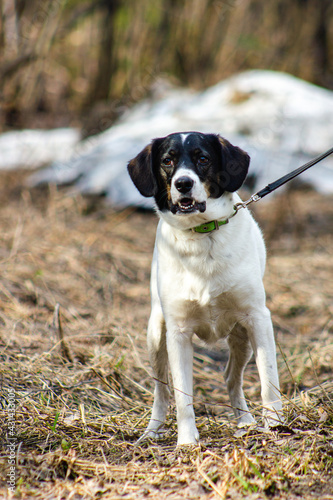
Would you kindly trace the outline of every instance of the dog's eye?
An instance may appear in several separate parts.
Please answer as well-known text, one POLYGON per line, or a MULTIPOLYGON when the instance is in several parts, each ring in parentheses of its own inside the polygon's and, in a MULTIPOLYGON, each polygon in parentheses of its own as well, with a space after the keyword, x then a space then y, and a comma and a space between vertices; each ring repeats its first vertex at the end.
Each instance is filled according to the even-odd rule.
POLYGON ((198 157, 198 163, 203 166, 207 165, 209 163, 209 159, 206 156, 202 155, 198 157))
POLYGON ((164 166, 168 167, 172 165, 172 159, 168 157, 167 157, 163 159, 162 162, 163 166, 164 166))

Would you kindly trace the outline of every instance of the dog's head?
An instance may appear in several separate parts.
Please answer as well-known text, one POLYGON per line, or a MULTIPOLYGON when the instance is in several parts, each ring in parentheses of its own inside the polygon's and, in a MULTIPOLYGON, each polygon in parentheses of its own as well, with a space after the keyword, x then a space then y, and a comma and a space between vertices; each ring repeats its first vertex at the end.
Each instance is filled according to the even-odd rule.
MULTIPOLYGON (((209 209, 208 205, 219 198, 226 192, 233 192, 239 189, 244 181, 247 174, 250 159, 248 155, 238 147, 233 146, 230 142, 215 134, 204 134, 196 132, 170 134, 164 138, 155 139, 147 146, 133 159, 128 163, 128 170, 132 180, 141 194, 147 197, 154 196, 157 208, 160 213, 168 212, 176 216, 203 214, 209 209)), ((207 218, 212 217, 207 213, 207 218)))

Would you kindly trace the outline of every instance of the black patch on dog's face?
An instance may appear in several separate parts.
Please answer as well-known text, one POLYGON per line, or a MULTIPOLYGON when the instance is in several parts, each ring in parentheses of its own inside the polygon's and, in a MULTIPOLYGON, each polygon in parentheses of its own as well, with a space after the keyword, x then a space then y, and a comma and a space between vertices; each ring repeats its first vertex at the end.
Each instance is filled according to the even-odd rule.
POLYGON ((189 133, 176 133, 163 138, 156 139, 128 163, 128 170, 132 180, 142 195, 148 197, 154 195, 159 211, 172 210, 172 204, 170 192, 172 179, 179 168, 193 170, 204 185, 209 197, 218 198, 225 192, 233 192, 240 188, 247 174, 250 159, 248 155, 238 147, 233 146, 230 142, 215 134, 203 134, 196 132, 189 133))

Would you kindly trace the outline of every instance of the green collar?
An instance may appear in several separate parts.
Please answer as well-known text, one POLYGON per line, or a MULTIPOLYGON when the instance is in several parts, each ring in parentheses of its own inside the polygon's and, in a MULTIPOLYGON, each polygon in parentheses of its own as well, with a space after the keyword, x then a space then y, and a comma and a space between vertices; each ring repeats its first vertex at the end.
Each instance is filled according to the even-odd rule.
POLYGON ((215 220, 202 224, 193 228, 192 227, 192 231, 199 233, 208 233, 219 229, 219 226, 227 224, 229 222, 229 218, 225 220, 220 220, 222 221, 215 220))
POLYGON ((221 225, 224 225, 228 223, 231 218, 235 216, 238 212, 239 208, 246 206, 243 203, 239 203, 233 206, 234 211, 227 219, 223 220, 215 220, 207 222, 198 226, 196 226, 191 229, 193 232, 202 233, 209 233, 213 231, 218 230, 221 225))

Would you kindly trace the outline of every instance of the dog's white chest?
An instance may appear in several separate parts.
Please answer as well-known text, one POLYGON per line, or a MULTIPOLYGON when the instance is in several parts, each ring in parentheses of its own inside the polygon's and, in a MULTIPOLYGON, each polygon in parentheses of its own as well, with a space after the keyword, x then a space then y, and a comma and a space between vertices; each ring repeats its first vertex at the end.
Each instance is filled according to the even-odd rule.
POLYGON ((207 342, 213 342, 219 338, 227 336, 237 321, 237 312, 239 308, 234 297, 234 293, 230 284, 235 282, 233 277, 234 269, 232 252, 217 251, 217 244, 206 238, 200 240, 169 242, 167 238, 163 238, 163 232, 158 236, 157 273, 157 286, 162 306, 166 318, 175 323, 180 330, 194 333, 207 342))

